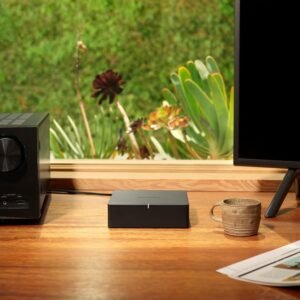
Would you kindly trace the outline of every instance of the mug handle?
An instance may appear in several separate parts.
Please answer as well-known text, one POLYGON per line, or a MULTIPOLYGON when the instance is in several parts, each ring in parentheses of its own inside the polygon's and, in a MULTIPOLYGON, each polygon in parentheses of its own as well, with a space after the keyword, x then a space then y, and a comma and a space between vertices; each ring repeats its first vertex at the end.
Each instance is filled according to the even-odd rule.
POLYGON ((214 214, 214 210, 216 207, 221 206, 221 203, 223 202, 220 202, 212 206, 211 210, 210 211, 210 216, 213 220, 217 222, 221 222, 222 224, 222 219, 218 217, 217 218, 214 214))

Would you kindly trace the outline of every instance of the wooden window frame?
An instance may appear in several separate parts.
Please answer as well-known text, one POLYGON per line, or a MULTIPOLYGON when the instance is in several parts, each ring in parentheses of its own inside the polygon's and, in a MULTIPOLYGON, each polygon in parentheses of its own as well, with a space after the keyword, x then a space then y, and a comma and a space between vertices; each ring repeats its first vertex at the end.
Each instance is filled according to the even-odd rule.
POLYGON ((51 160, 50 168, 51 172, 51 188, 67 188, 80 190, 101 191, 108 191, 130 189, 149 189, 172 190, 205 191, 275 191, 279 183, 287 170, 281 169, 234 166, 232 160, 207 160, 203 161, 185 160, 156 161, 134 160, 119 161, 113 160, 69 160, 65 159, 61 160, 51 160))

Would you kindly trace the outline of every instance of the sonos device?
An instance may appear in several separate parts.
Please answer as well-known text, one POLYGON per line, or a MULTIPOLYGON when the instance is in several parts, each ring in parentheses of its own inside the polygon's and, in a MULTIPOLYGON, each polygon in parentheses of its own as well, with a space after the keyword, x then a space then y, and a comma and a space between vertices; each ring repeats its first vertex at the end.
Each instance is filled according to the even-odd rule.
POLYGON ((108 227, 113 228, 189 228, 189 206, 187 194, 185 191, 172 191, 150 190, 124 191, 119 190, 113 192, 108 204, 108 227))
POLYGON ((17 219, 39 219, 41 215, 43 204, 47 196, 47 192, 49 179, 49 161, 50 157, 49 153, 49 114, 40 112, 28 113, 0 113, 0 220, 17 219))

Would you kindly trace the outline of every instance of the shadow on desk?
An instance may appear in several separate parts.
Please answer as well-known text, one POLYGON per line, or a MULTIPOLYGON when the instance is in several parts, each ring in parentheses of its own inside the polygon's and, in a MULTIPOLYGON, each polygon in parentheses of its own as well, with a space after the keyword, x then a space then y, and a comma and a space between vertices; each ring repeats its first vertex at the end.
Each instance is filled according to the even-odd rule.
POLYGON ((293 211, 297 209, 298 208, 300 208, 300 203, 299 199, 296 199, 297 203, 297 206, 296 207, 284 208, 280 209, 277 215, 277 217, 280 216, 284 215, 293 211))
POLYGON ((299 228, 300 222, 300 208, 298 204, 297 207, 291 208, 285 208, 281 209, 281 211, 276 217, 272 218, 265 218, 262 222, 263 225, 273 232, 292 242, 293 242, 297 239, 293 238, 290 238, 290 233, 293 232, 297 233, 297 228, 299 228))
POLYGON ((190 217, 190 227, 198 225, 199 221, 197 211, 195 208, 190 208, 190 213, 189 211, 190 217))

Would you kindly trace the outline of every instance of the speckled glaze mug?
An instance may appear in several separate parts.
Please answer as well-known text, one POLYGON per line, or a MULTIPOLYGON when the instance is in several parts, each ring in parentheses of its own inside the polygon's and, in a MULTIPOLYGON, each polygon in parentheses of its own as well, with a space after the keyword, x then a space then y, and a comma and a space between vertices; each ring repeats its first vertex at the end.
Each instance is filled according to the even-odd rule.
POLYGON ((246 236, 257 235, 261 217, 261 202, 257 200, 251 199, 247 199, 229 198, 231 199, 226 199, 212 206, 210 213, 211 218, 215 221, 223 223, 224 233, 226 234, 236 236, 246 236), (222 218, 215 216, 214 211, 216 207, 220 207, 222 211, 222 218))

